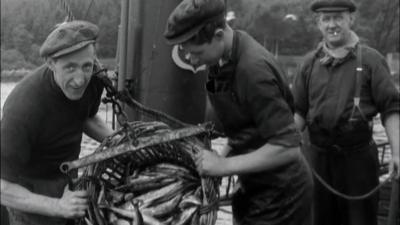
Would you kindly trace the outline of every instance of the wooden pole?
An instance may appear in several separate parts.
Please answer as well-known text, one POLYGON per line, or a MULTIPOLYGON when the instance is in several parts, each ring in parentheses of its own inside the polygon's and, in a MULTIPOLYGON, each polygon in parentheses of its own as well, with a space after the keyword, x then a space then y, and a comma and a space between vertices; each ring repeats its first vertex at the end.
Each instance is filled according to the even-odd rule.
POLYGON ((125 86, 126 67, 127 47, 127 41, 128 23, 128 19, 129 1, 127 0, 122 0, 121 5, 121 23, 119 35, 118 39, 119 43, 118 42, 119 52, 119 60, 118 81, 118 91, 120 91, 124 90, 125 86))

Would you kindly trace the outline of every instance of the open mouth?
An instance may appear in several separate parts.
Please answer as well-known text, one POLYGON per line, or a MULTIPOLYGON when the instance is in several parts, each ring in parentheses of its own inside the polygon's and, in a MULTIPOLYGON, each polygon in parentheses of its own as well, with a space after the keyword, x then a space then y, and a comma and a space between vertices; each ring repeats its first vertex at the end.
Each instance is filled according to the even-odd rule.
POLYGON ((69 87, 74 90, 81 90, 85 88, 86 86, 86 82, 83 82, 79 84, 73 83, 69 84, 69 87))
POLYGON ((80 93, 84 90, 84 86, 76 87, 71 86, 70 89, 73 93, 80 93))
POLYGON ((339 35, 339 31, 332 31, 328 33, 330 34, 328 35, 334 36, 338 36, 339 35))
POLYGON ((80 87, 71 87, 72 89, 77 91, 82 89, 84 87, 82 86, 80 87))

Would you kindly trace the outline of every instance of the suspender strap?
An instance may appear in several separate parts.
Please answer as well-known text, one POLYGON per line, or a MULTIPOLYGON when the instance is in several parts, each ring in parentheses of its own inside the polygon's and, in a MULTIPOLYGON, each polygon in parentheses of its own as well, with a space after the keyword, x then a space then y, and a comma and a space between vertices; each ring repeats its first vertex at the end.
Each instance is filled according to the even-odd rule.
POLYGON ((357 49, 357 58, 356 77, 356 82, 354 100, 354 105, 359 106, 361 89, 362 82, 361 81, 363 68, 362 67, 362 61, 361 46, 362 45, 358 44, 357 49))
POLYGON ((357 57, 356 55, 357 60, 356 73, 355 92, 353 100, 353 106, 350 118, 349 117, 349 121, 351 121, 355 120, 354 115, 355 111, 358 110, 363 120, 368 121, 361 109, 360 106, 360 100, 362 81, 362 73, 363 69, 362 64, 362 59, 361 44, 358 44, 357 47, 357 57))

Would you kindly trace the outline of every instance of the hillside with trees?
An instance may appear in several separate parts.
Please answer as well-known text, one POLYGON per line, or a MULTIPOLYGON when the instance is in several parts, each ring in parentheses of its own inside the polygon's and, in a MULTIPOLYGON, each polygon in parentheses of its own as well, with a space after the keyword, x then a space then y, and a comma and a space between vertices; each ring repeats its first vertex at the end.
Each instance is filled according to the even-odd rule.
MULTIPOLYGON (((290 55, 303 55, 317 44, 321 38, 319 32, 316 27, 315 16, 309 9, 312 0, 271 0, 267 1, 259 0, 228 0, 230 10, 235 11, 236 16, 235 27, 246 30, 271 51, 275 52, 278 45, 279 50, 279 54, 290 55)), ((377 49, 383 54, 390 52, 399 52, 399 0, 354 0, 358 8, 356 14, 356 20, 353 28, 360 37, 363 42, 377 49)))
MULTIPOLYGON (((46 37, 56 24, 63 22, 67 14, 64 10, 59 0, 1 0, 1 69, 8 69, 19 68, 23 67, 28 68, 41 64, 43 62, 39 55, 39 49, 46 37)), ((69 5, 71 11, 76 19, 84 19, 92 22, 98 25, 101 29, 98 40, 98 53, 100 57, 106 58, 115 57, 117 43, 118 29, 120 18, 120 0, 65 0, 69 5)))
MULTIPOLYGON (((270 51, 285 55, 302 55, 314 47, 320 39, 320 35, 315 25, 315 19, 309 9, 310 0, 228 0, 228 10, 234 10, 236 17, 234 24, 235 28, 246 30, 270 51)), ((55 25, 64 21, 66 14, 60 0, 1 0, 1 69, 26 68, 31 68, 43 62, 38 53, 41 44, 49 32, 53 29, 55 25)), ((359 10, 354 28, 363 41, 385 54, 389 52, 399 51, 399 0, 355 0, 359 10)), ((110 58, 115 57, 116 52, 118 28, 120 17, 120 0, 63 0, 70 5, 70 9, 76 19, 86 19, 99 25, 101 31, 98 41, 99 56, 103 58, 110 58)))

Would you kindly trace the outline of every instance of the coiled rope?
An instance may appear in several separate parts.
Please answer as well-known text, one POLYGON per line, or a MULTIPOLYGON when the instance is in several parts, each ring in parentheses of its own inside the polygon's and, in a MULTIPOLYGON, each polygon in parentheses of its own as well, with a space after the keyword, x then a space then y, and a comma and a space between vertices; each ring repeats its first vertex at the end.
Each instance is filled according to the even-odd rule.
POLYGON ((364 194, 352 196, 347 194, 342 193, 337 190, 329 184, 316 172, 314 168, 310 166, 313 174, 316 178, 327 190, 336 195, 344 199, 349 200, 362 200, 367 198, 373 195, 374 194, 381 188, 388 183, 395 177, 395 173, 391 173, 385 180, 368 192, 364 194))

